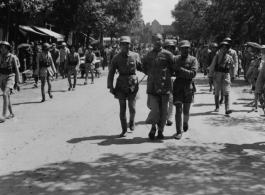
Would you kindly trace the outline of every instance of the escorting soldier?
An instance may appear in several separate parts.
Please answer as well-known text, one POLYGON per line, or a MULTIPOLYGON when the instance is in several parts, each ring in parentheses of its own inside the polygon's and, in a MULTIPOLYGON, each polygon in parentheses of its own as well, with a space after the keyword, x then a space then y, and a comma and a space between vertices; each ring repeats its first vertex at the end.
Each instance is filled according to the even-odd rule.
POLYGON ((4 123, 6 119, 10 119, 14 117, 14 114, 12 108, 12 104, 10 98, 10 89, 11 91, 15 85, 15 88, 19 82, 20 84, 19 75, 19 71, 18 69, 16 57, 12 54, 10 53, 11 49, 11 45, 8 42, 4 41, 0 41, 0 85, 1 89, 3 92, 3 109, 2 116, 0 119, 0 123, 4 123), (7 116, 7 109, 9 110, 10 114, 11 115, 7 116))
POLYGON ((149 133, 149 138, 154 140, 157 129, 156 124, 158 127, 158 134, 157 139, 163 139, 164 137, 163 133, 165 124, 166 124, 168 103, 169 101, 169 96, 171 89, 171 74, 172 66, 174 63, 173 54, 170 52, 162 48, 163 40, 162 35, 156 32, 152 37, 152 41, 155 47, 143 58, 143 62, 142 71, 148 76, 147 83, 147 90, 148 98, 147 107, 151 110, 146 120, 146 124, 152 124, 152 127, 149 133))
POLYGON ((251 62, 254 58, 255 54, 252 52, 252 48, 253 47, 249 46, 247 48, 247 52, 248 53, 244 54, 242 62, 242 66, 244 70, 244 77, 246 82, 248 82, 246 75, 247 72, 250 66, 251 62))
MULTIPOLYGON (((167 120, 166 124, 167 126, 171 126, 173 124, 172 120, 173 112, 173 83, 175 79, 173 78, 171 78, 172 84, 172 88, 169 95, 169 103, 167 111, 167 120)), ((164 41, 163 48, 168 51, 170 51, 174 56, 175 50, 176 52, 176 47, 174 42, 175 41, 171 40, 168 39, 164 41)))
POLYGON ((77 76, 77 72, 79 68, 80 64, 80 57, 78 53, 76 51, 76 46, 74 45, 73 44, 70 48, 70 52, 67 56, 66 61, 66 67, 65 69, 67 70, 69 86, 68 90, 71 91, 71 90, 74 91, 76 86, 77 76), (74 82, 72 86, 72 84, 71 77, 73 73, 74 77, 74 82))
POLYGON ((114 56, 111 63, 109 72, 108 77, 108 87, 115 98, 119 99, 120 109, 120 119, 122 130, 120 137, 125 137, 127 134, 127 128, 126 105, 126 100, 128 100, 128 105, 130 114, 130 118, 129 127, 132 132, 135 128, 135 123, 134 119, 135 119, 136 110, 135 105, 136 107, 137 93, 139 88, 138 79, 136 73, 137 67, 141 67, 140 57, 137 53, 130 51, 129 52, 131 41, 130 37, 126 36, 122 36, 120 39, 120 44, 121 52, 114 56), (116 71, 118 71, 119 75, 117 79, 116 85, 114 90, 113 84, 114 76, 116 71))
POLYGON ((235 75, 235 68, 233 58, 228 54, 230 46, 228 42, 223 42, 219 44, 220 50, 214 58, 210 68, 209 75, 209 79, 214 82, 215 92, 215 105, 216 107, 215 112, 219 112, 219 95, 221 90, 223 90, 224 95, 225 99, 225 108, 226 114, 231 114, 232 112, 230 109, 229 94, 231 86, 231 81, 233 81, 234 77, 230 78, 230 75, 235 75))
POLYGON ((181 139, 182 135, 182 114, 184 115, 183 120, 183 129, 185 133, 189 129, 188 120, 189 122, 190 107, 194 100, 194 94, 196 90, 195 85, 192 78, 195 78, 197 73, 198 63, 197 59, 189 54, 190 50, 190 41, 184 40, 179 43, 180 55, 176 56, 175 63, 173 66, 173 71, 176 78, 173 85, 173 104, 175 105, 176 109, 175 119, 176 123, 176 133, 174 137, 176 139, 181 139))

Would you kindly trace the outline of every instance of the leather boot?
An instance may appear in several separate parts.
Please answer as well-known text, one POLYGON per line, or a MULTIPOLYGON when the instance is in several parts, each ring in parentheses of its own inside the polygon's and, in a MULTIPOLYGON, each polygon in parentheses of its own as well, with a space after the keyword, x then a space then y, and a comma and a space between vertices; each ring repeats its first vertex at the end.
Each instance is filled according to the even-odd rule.
POLYGON ((215 96, 215 102, 216 110, 215 108, 214 112, 219 112, 219 96, 215 96))
POLYGON ((231 114, 232 112, 232 110, 230 110, 230 100, 229 95, 226 95, 225 98, 225 107, 226 113, 224 114, 231 114))
POLYGON ((129 127, 131 131, 134 131, 135 129, 135 122, 134 121, 130 121, 129 123, 129 127))
POLYGON ((122 132, 120 135, 120 137, 126 137, 127 133, 127 119, 126 118, 124 119, 120 119, 121 122, 122 132))

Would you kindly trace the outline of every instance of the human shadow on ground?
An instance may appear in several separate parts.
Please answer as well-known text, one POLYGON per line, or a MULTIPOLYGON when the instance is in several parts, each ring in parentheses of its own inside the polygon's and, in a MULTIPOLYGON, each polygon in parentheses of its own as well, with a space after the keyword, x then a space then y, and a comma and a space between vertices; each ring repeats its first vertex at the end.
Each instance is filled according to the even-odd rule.
POLYGON ((158 149, 148 152, 134 153, 134 151, 123 154, 106 153, 97 159, 91 162, 78 162, 78 158, 74 161, 65 161, 47 164, 31 170, 23 170, 14 172, 0 176, 0 187, 2 195, 20 195, 24 194, 45 195, 104 195, 141 194, 205 194, 214 195, 227 194, 240 195, 247 194, 258 195, 265 194, 264 183, 265 168, 264 163, 264 149, 256 143, 244 145, 235 145, 232 150, 230 145, 226 144, 224 149, 218 144, 203 144, 192 146, 183 146, 169 141, 163 148, 158 149), (251 154, 239 152, 244 148, 250 148, 256 152, 251 154), (235 152, 234 148, 238 148, 238 152, 235 152))
POLYGON ((249 101, 253 101, 253 98, 240 98, 238 99, 237 100, 249 101))
POLYGON ((100 135, 98 136, 85 137, 79 138, 75 138, 67 141, 67 143, 75 144, 78 143, 85 141, 97 140, 110 139, 118 138, 118 135, 114 136, 116 135, 106 136, 102 136, 100 135))
POLYGON ((76 144, 82 142, 87 141, 104 140, 95 144, 97 144, 101 146, 118 145, 130 145, 148 143, 163 143, 163 140, 167 140, 172 139, 174 138, 171 136, 164 136, 166 137, 162 140, 157 139, 151 140, 149 138, 145 137, 146 138, 139 137, 135 137, 131 139, 127 138, 122 138, 118 135, 115 135, 111 136, 95 136, 79 138, 75 138, 67 141, 67 143, 76 144))
POLYGON ((210 106, 214 106, 216 104, 206 104, 203 103, 199 104, 194 104, 193 107, 199 107, 210 106))
POLYGON ((68 90, 54 90, 53 92, 53 90, 50 92, 55 93, 61 93, 68 92, 68 90))
POLYGON ((211 93, 207 92, 209 93, 205 92, 195 92, 195 95, 202 95, 207 94, 211 95, 211 93))
POLYGON ((207 111, 209 112, 195 113, 190 113, 190 116, 205 116, 210 115, 208 116, 213 115, 219 115, 219 113, 217 112, 211 111, 207 111))
POLYGON ((31 104, 37 104, 42 102, 40 101, 36 101, 32 102, 28 102, 16 103, 11 104, 13 105, 18 105, 31 104))
POLYGON ((252 150, 261 151, 265 152, 265 142, 256 142, 258 143, 248 144, 243 144, 239 145, 235 144, 225 144, 225 149, 224 147, 223 151, 231 153, 242 153, 245 149, 248 150, 252 150))

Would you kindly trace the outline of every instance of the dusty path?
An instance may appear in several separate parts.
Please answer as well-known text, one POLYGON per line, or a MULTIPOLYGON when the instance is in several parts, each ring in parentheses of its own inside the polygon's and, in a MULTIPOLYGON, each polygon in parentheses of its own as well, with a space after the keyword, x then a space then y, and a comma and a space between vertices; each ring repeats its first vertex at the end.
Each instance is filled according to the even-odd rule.
MULTIPOLYGON (((208 92, 207 81, 199 74, 196 80, 197 86, 196 100, 191 110, 190 130, 184 134, 182 140, 178 141, 171 138, 175 131, 174 126, 164 128, 166 139, 151 141, 147 138, 150 126, 143 124, 148 112, 146 105, 146 82, 142 82, 140 88, 140 98, 137 103, 136 130, 125 138, 121 139, 117 137, 121 130, 118 114, 118 102, 106 89, 106 71, 101 78, 96 80, 94 85, 83 86, 83 80, 78 80, 77 90, 73 92, 67 92, 67 80, 59 80, 54 83, 54 99, 40 104, 39 89, 28 89, 19 94, 14 95, 14 109, 16 114, 15 118, 0 125, 0 195, 79 195, 94 194, 98 195, 113 194, 153 194, 199 194, 219 195, 224 194, 248 195, 253 194, 265 194, 265 156, 265 129, 263 113, 250 112, 251 108, 245 106, 251 99, 239 97, 236 93, 232 93, 232 108, 236 111, 230 116, 225 116, 223 105, 219 114, 213 113, 213 96, 208 92)), ((140 79, 143 74, 139 74, 140 79)))

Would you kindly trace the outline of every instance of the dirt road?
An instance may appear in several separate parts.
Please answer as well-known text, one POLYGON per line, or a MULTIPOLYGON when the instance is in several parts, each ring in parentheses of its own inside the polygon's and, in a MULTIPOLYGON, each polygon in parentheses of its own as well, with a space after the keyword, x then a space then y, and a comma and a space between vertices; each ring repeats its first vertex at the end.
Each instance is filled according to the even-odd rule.
MULTIPOLYGON (((139 195, 146 194, 183 194, 210 195, 231 194, 236 195, 265 194, 265 154, 265 133, 264 116, 262 112, 256 113, 247 105, 251 100, 252 95, 246 94, 242 97, 238 93, 241 89, 236 81, 237 90, 231 94, 233 114, 229 116, 224 115, 224 106, 221 107, 220 113, 214 113, 213 95, 208 92, 207 80, 200 73, 196 79, 197 91, 194 104, 191 109, 190 130, 184 134, 180 142, 171 138, 175 131, 174 125, 165 129, 165 139, 150 141, 147 137, 150 127, 144 123, 149 111, 146 105, 146 81, 142 82, 140 88, 140 98, 137 103, 136 128, 135 132, 130 132, 126 138, 117 138, 121 130, 119 119, 118 101, 113 98, 106 88, 106 71, 102 77, 95 80, 95 84, 83 86, 83 80, 79 79, 76 91, 68 91, 67 79, 53 82, 53 90, 54 98, 43 103, 39 103, 41 99, 40 94, 40 89, 31 89, 31 85, 24 86, 21 93, 12 96, 16 117, 0 125, 0 195, 84 195, 91 194, 100 195, 135 194, 139 195)), ((139 73, 139 79, 144 75, 139 73)))

